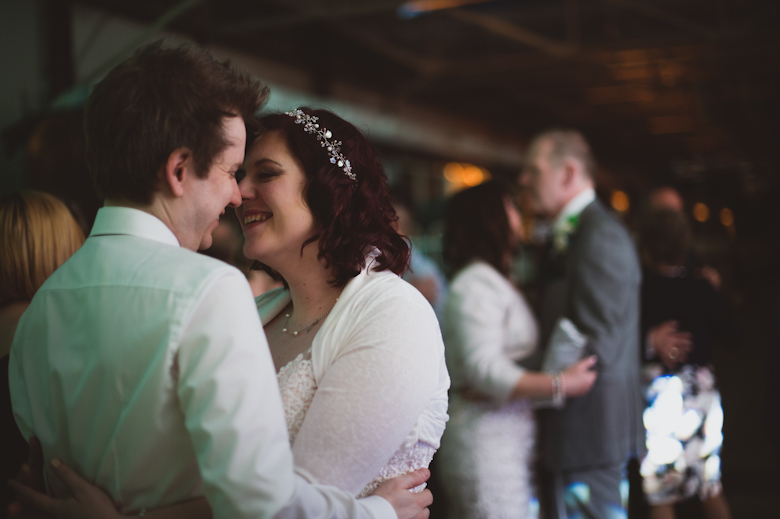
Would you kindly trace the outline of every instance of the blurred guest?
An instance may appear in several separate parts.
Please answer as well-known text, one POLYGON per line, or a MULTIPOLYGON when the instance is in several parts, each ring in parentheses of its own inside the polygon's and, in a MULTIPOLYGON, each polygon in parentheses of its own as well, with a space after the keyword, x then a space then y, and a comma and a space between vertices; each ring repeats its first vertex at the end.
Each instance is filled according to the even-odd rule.
POLYGON ((676 189, 670 186, 662 186, 652 190, 648 195, 648 204, 651 209, 666 209, 676 211, 682 213, 684 210, 684 203, 681 195, 676 189))
MULTIPOLYGON (((579 398, 569 399, 561 410, 544 410, 540 415, 544 479, 543 506, 548 517, 625 517, 621 489, 623 469, 628 458, 643 449, 642 402, 639 367, 639 302, 640 268, 632 240, 622 224, 595 198, 594 160, 587 142, 579 132, 556 129, 537 136, 530 145, 521 182, 530 190, 535 210, 553 220, 553 254, 562 267, 562 276, 547 286, 542 306, 543 344, 567 322, 583 340, 584 354, 597 354, 599 377, 591 391, 579 398)), ((555 358, 562 343, 551 342, 545 359, 555 358)))
POLYGON ((415 233, 416 223, 409 205, 399 197, 395 196, 393 202, 393 207, 398 218, 395 223, 395 228, 399 234, 406 237, 411 246, 410 266, 402 278, 416 288, 426 298, 433 308, 439 320, 441 320, 445 301, 447 296, 447 283, 439 268, 434 261, 412 244, 409 237, 415 233))
POLYGON ((445 214, 444 257, 450 272, 454 275, 445 308, 442 325, 448 367, 452 378, 450 397, 450 420, 438 455, 449 500, 450 518, 523 518, 528 516, 531 494, 530 473, 535 437, 535 424, 529 398, 575 397, 589 391, 597 375, 589 369, 596 360, 591 358, 579 362, 559 375, 526 371, 515 363, 533 352, 537 345, 538 328, 528 304, 509 278, 509 269, 512 253, 520 241, 522 228, 520 215, 508 191, 496 183, 487 183, 458 193, 448 203, 445 214))
POLYGON ((642 287, 642 330, 647 332, 661 323, 672 322, 691 337, 691 348, 681 349, 663 342, 654 342, 654 334, 649 332, 645 352, 648 408, 645 414, 648 453, 641 466, 646 496, 651 506, 651 519, 675 518, 674 504, 696 495, 702 501, 706 517, 720 519, 730 517, 729 508, 722 494, 719 453, 722 441, 723 413, 712 367, 710 352, 713 341, 718 338, 727 343, 737 342, 736 328, 719 293, 706 280, 686 275, 685 263, 690 249, 691 229, 684 215, 675 210, 661 209, 648 216, 640 228, 640 252, 645 271, 642 287))
MULTIPOLYGON (((10 346, 19 320, 36 291, 53 272, 80 247, 84 240, 82 231, 64 203, 52 195, 34 191, 13 193, 0 199, 0 448, 1 452, 0 475, 4 481, 14 476, 22 463, 26 461, 28 445, 15 424, 11 408, 8 379, 8 366, 10 346)), ((5 511, 13 496, 9 487, 3 485, 0 491, 0 510, 5 511)))
MULTIPOLYGON (((684 213, 685 209, 685 205, 682 197, 679 191, 673 187, 669 186, 662 186, 654 189, 648 194, 646 207, 640 216, 640 222, 648 217, 648 213, 663 209, 684 213)), ((694 253, 691 249, 686 260, 686 266, 691 269, 695 270, 694 274, 710 282, 714 288, 720 290, 722 283, 720 272, 715 268, 702 262, 694 253)))

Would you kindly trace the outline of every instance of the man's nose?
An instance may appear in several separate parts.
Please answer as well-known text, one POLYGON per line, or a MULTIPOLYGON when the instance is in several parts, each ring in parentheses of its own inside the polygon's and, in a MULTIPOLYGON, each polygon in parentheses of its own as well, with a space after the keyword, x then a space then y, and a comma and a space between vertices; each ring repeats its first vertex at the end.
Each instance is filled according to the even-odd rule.
POLYGON ((233 188, 229 205, 231 207, 236 208, 240 206, 242 202, 242 197, 238 183, 234 181, 233 184, 233 188))

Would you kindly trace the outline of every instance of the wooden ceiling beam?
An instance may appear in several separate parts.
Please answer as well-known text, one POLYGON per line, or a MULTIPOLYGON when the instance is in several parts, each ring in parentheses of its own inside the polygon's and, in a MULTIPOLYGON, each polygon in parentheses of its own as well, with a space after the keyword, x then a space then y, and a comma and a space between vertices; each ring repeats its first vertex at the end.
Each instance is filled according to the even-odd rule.
POLYGON ((455 9, 445 12, 449 16, 459 20, 479 27, 489 32, 539 49, 556 58, 567 58, 575 56, 578 52, 577 48, 569 44, 556 41, 529 30, 503 20, 494 16, 484 14, 469 10, 455 9))
MULTIPOLYGON (((326 20, 338 20, 351 17, 364 16, 384 12, 393 11, 405 3, 403 0, 390 0, 377 2, 357 2, 341 5, 311 6, 286 14, 249 19, 217 25, 212 28, 213 33, 223 33, 246 32, 262 29, 275 28, 326 20)), ((274 3, 295 9, 302 7, 298 3, 280 0, 274 3)))
POLYGON ((717 31, 705 25, 695 22, 675 13, 655 6, 639 0, 601 0, 604 2, 629 11, 657 20, 662 21, 668 24, 709 40, 717 39, 719 35, 717 31))
POLYGON ((435 75, 445 68, 447 65, 439 61, 421 56, 417 53, 394 44, 379 36, 374 33, 346 24, 339 24, 338 29, 341 34, 359 42, 364 45, 369 49, 400 65, 410 68, 423 75, 435 75))

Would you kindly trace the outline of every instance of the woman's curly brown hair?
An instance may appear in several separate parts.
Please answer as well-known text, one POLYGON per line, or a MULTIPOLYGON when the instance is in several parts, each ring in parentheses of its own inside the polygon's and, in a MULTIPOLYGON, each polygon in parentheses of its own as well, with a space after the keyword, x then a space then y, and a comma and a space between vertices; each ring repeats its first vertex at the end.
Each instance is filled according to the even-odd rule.
MULTIPOLYGON (((349 160, 357 180, 351 180, 340 167, 330 162, 328 153, 314 134, 307 133, 300 124, 295 124, 295 118, 281 113, 265 115, 259 121, 262 132, 279 131, 283 136, 292 154, 301 162, 307 181, 304 187, 304 198, 315 220, 320 226, 319 232, 304 242, 300 250, 319 239, 319 258, 326 260, 326 266, 332 269, 333 279, 329 281, 335 286, 343 286, 366 267, 366 254, 375 246, 380 252, 373 270, 380 271, 389 270, 401 276, 408 266, 410 253, 409 245, 395 230, 392 225, 397 218, 392 205, 385 173, 366 137, 353 125, 329 111, 301 107, 304 112, 319 119, 318 124, 332 132, 333 138, 341 141, 341 153, 349 160)), ((266 265, 256 261, 254 268, 263 269, 276 279, 281 279, 279 274, 266 265)))

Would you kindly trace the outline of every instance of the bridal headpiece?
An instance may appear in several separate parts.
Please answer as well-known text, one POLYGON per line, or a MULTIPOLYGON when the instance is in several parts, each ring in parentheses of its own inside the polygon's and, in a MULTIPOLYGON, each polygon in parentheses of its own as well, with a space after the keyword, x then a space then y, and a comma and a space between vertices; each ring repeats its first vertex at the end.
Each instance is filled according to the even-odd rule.
POLYGON ((346 175, 353 181, 357 180, 356 176, 352 171, 350 162, 340 151, 341 141, 334 140, 331 131, 317 124, 318 117, 307 114, 300 109, 296 109, 285 113, 285 115, 295 118, 295 123, 304 125, 303 129, 308 133, 315 134, 322 147, 326 148, 330 158, 330 162, 336 165, 343 170, 346 175))

